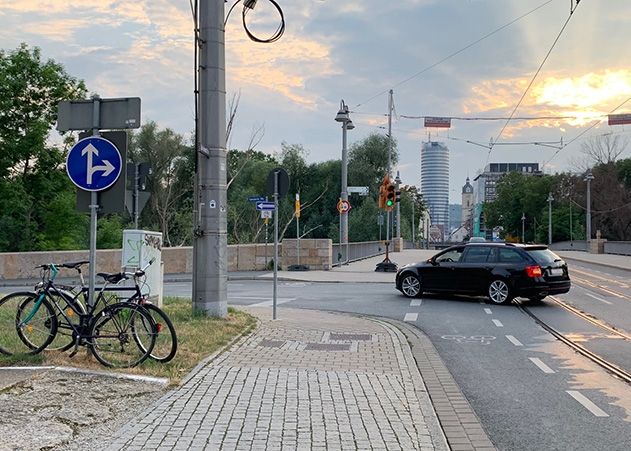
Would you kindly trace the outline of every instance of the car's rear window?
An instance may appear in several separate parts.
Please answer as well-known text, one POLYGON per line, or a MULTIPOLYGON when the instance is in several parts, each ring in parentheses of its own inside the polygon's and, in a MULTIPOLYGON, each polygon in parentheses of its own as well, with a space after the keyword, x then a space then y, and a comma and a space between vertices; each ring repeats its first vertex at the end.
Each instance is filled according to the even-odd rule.
POLYGON ((526 252, 540 265, 547 265, 557 260, 561 260, 560 257, 550 250, 548 249, 531 249, 525 248, 526 252))

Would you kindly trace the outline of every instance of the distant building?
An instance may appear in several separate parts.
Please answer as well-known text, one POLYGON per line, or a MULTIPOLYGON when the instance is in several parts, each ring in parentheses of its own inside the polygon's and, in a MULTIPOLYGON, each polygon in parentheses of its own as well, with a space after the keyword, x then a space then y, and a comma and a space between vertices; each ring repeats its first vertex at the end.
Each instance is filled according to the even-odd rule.
POLYGON ((474 190, 475 201, 473 211, 473 236, 482 236, 489 240, 493 239, 493 231, 487 228, 485 221, 483 207, 484 203, 493 201, 497 198, 496 188, 496 184, 502 176, 510 172, 519 172, 530 175, 541 175, 538 163, 489 163, 483 172, 473 179, 478 184, 474 190))
POLYGON ((535 175, 542 174, 539 170, 539 163, 489 163, 486 167, 483 173, 474 178, 474 182, 477 182, 477 188, 475 191, 475 204, 494 201, 496 197, 496 183, 503 175, 509 172, 521 172, 526 174, 535 175))
POLYGON ((470 183, 469 177, 467 177, 466 182, 462 189, 462 203, 461 220, 461 224, 467 226, 465 225, 469 224, 471 219, 474 205, 474 191, 473 187, 470 183))
POLYGON ((438 226, 443 232, 449 229, 449 150, 443 143, 435 142, 427 142, 422 144, 421 155, 421 192, 427 204, 432 226, 438 226))

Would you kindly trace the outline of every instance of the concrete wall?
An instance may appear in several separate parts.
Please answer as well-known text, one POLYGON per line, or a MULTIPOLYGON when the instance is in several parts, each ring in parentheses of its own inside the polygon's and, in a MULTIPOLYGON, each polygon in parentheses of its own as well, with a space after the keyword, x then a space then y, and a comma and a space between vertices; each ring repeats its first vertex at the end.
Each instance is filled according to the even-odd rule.
MULTIPOLYGON (((59 263, 83 260, 88 260, 89 252, 85 251, 57 251, 14 253, 0 253, 0 280, 39 278, 40 270, 35 266, 51 263, 59 263)), ((246 245, 228 245, 228 271, 244 271, 265 270, 270 261, 273 260, 274 250, 273 244, 250 244, 246 245)), ((309 265, 310 269, 330 270, 332 261, 331 239, 301 239, 301 264, 309 265)), ((162 258, 165 274, 192 273, 192 247, 174 247, 172 248, 162 248, 162 258)), ((121 270, 122 250, 97 250, 97 269, 101 272, 116 272, 121 270)), ((285 240, 285 254, 281 243, 279 247, 280 262, 283 268, 296 263, 296 240, 285 240)), ((74 270, 61 269, 59 277, 72 277, 77 274, 74 270)))

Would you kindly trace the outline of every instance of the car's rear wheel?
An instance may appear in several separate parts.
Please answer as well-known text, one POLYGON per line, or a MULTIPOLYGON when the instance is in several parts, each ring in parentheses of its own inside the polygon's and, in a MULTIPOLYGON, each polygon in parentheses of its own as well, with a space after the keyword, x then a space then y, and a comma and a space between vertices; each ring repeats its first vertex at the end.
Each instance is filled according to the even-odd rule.
POLYGON ((422 292, 420 279, 414 274, 409 273, 404 275, 401 281, 401 290, 403 294, 407 297, 418 297, 422 292))
POLYGON ((488 290, 488 296, 491 303, 501 305, 509 304, 512 301, 513 297, 512 291, 510 287, 507 282, 502 279, 493 279, 489 285, 488 290))

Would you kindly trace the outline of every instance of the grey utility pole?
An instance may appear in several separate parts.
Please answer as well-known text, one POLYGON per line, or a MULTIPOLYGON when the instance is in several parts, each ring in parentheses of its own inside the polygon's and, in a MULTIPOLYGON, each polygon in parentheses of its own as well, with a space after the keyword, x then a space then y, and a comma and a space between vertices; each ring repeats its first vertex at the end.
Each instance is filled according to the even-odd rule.
MULTIPOLYGON (((391 164, 392 142, 392 121, 393 99, 393 91, 392 88, 389 92, 388 111, 388 138, 387 161, 387 176, 390 177, 391 173, 391 164)), ((390 241, 391 237, 391 222, 392 224, 391 215, 391 211, 387 211, 386 214, 387 219, 386 224, 386 241, 390 241)))
POLYGON ((586 239, 588 243, 591 239, 592 235, 591 230, 591 182, 594 178, 591 169, 588 169, 584 179, 587 183, 586 211, 586 239))
POLYGON ((548 244, 551 245, 552 243, 552 218, 551 214, 552 214, 551 206, 552 202, 554 199, 550 191, 547 201, 549 205, 549 210, 548 214, 549 218, 548 225, 548 244))
MULTIPOLYGON (((350 119, 348 106, 341 99, 340 108, 334 120, 342 123, 342 158, 341 181, 341 191, 340 198, 342 202, 348 202, 348 193, 347 180, 348 166, 347 143, 347 130, 354 130, 354 125, 350 119)), ((348 212, 340 212, 340 251, 344 247, 345 258, 342 262, 349 263, 348 218, 348 212)))
MULTIPOLYGON (((89 270, 88 295, 88 305, 91 307, 95 305, 96 301, 94 296, 95 292, 96 267, 97 263, 96 256, 97 238, 98 206, 98 195, 96 191, 90 192, 90 236, 89 259, 90 263, 89 270)), ((99 127, 100 129, 100 99, 98 95, 92 96, 93 104, 93 123, 92 136, 100 136, 99 127)))
POLYGON ((199 69, 200 107, 199 128, 200 132, 198 160, 197 195, 197 214, 194 219, 196 226, 194 244, 193 292, 193 310, 202 311, 214 316, 225 317, 227 313, 227 198, 226 165, 225 68, 224 0, 201 0, 199 13, 200 53, 199 69))
POLYGON ((413 248, 416 248, 415 243, 415 233, 414 219, 415 212, 414 214, 415 207, 414 205, 415 203, 413 198, 412 207, 412 238, 413 248))
POLYGON ((522 213, 521 222, 522 220, 522 243, 525 243, 525 222, 526 216, 525 218, 525 213, 522 213))
MULTIPOLYGON (((400 238, 401 236, 400 217, 400 201, 396 201, 396 238, 400 238)), ((399 193, 400 191, 401 180, 399 171, 397 171, 397 175, 395 179, 396 192, 399 193)), ((398 200, 398 195, 394 197, 398 200)))

